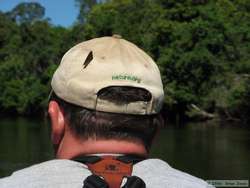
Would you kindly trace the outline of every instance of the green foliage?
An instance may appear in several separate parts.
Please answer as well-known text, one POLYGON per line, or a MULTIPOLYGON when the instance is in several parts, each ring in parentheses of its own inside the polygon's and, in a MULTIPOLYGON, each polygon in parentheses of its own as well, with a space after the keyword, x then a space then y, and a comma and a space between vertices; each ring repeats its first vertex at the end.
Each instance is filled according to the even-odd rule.
POLYGON ((58 27, 53 27, 46 21, 37 21, 30 23, 18 23, 14 22, 5 15, 1 15, 0 24, 4 27, 1 27, 1 35, 2 35, 0 43, 1 48, 0 53, 0 85, 1 89, 0 98, 0 102, 1 112, 8 112, 22 114, 29 114, 41 112, 46 106, 46 101, 50 88, 49 86, 52 74, 52 70, 55 70, 56 64, 60 61, 62 54, 66 51, 62 51, 62 47, 64 43, 63 38, 66 29, 58 27))
POLYGON ((241 119, 242 124, 248 125, 250 122, 250 116, 249 118, 250 110, 250 102, 249 104, 250 96, 250 77, 246 78, 241 78, 241 80, 237 80, 237 84, 231 91, 229 96, 228 97, 228 104, 227 111, 231 118, 238 118, 240 121, 241 119))
MULTIPOLYGON (((106 3, 94 6, 86 18, 85 31, 85 38, 91 38, 106 35, 119 34, 140 46, 150 54, 156 60, 161 70, 166 93, 166 99, 167 105, 178 113, 183 114, 187 110, 187 106, 193 103, 206 109, 212 106, 216 107, 221 102, 217 98, 211 99, 213 88, 220 92, 220 88, 223 88, 226 82, 232 78, 226 76, 230 73, 234 75, 248 73, 250 64, 249 63, 249 32, 250 27, 248 23, 249 13, 244 5, 247 5, 247 1, 231 1, 227 0, 215 2, 213 1, 175 1, 123 0, 113 0, 106 3)), ((224 103, 229 104, 229 100, 224 103)))
POLYGON ((167 110, 179 116, 184 116, 190 105, 194 104, 207 111, 214 112, 218 109, 229 112, 230 116, 245 119, 249 110, 249 79, 244 79, 250 76, 250 8, 248 0, 224 0, 218 1, 196 0, 110 0, 106 1, 96 0, 75 0, 76 4, 79 8, 78 22, 70 28, 55 27, 44 20, 44 8, 36 3, 22 3, 8 13, 0 13, 0 85, 3 92, 0 93, 0 104, 1 110, 24 114, 42 110, 45 106, 51 76, 62 56, 69 48, 79 42, 96 37, 118 34, 140 46, 156 60, 162 74, 163 82, 166 95, 165 99, 167 110))

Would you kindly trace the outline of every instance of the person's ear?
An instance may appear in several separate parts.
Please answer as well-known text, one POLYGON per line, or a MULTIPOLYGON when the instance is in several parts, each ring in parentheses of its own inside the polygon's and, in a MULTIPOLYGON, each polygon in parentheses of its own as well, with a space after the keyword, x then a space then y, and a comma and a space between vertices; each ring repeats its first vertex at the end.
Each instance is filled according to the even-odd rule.
POLYGON ((65 129, 65 122, 66 124, 65 118, 63 112, 63 111, 60 107, 56 101, 50 101, 49 104, 48 112, 50 117, 51 125, 51 136, 52 142, 54 146, 58 146, 60 144, 61 140, 63 137, 65 129))

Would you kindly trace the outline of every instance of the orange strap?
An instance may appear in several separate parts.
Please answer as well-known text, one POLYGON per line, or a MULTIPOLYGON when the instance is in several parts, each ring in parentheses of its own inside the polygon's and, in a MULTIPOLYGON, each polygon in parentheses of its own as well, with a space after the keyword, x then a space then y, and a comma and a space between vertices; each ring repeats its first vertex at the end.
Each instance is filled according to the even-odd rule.
POLYGON ((122 181, 123 178, 127 176, 130 176, 132 172, 132 169, 133 165, 131 161, 131 163, 127 163, 117 160, 116 157, 112 156, 103 156, 101 160, 93 164, 89 163, 86 164, 91 172, 94 174, 95 174, 104 178, 107 183, 109 184, 109 188, 120 188, 122 181))

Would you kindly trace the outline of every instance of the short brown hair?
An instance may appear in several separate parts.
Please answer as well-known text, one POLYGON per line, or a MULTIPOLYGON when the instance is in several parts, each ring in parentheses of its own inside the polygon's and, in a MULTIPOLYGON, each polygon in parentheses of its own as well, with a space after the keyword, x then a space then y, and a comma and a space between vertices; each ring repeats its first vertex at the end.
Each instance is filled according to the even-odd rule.
MULTIPOLYGON (((92 110, 75 105, 67 102, 56 96, 56 94, 52 94, 51 100, 57 101, 60 106, 64 109, 65 116, 69 123, 70 128, 74 132, 76 136, 82 139, 94 138, 97 139, 112 139, 134 141, 140 141, 143 143, 147 150, 149 149, 153 138, 157 130, 163 123, 162 119, 160 114, 150 115, 135 115, 125 114, 111 113, 92 110)), ((142 101, 150 101, 152 96, 147 90, 141 88, 127 87, 121 87, 116 86, 105 88, 98 92, 98 97, 102 99, 108 100, 113 102, 118 103, 128 104, 129 102, 142 101)))

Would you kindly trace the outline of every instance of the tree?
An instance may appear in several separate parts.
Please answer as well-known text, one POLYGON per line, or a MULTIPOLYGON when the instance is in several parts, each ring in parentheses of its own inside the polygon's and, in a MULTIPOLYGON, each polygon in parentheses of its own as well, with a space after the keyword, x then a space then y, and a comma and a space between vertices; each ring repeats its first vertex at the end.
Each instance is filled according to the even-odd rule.
POLYGON ((0 96, 0 105, 2 113, 30 114, 35 113, 42 112, 46 105, 46 99, 50 89, 49 84, 53 70, 55 70, 56 64, 60 62, 61 57, 65 52, 62 48, 64 41, 65 33, 66 33, 64 28, 51 26, 46 20, 37 20, 31 23, 27 22, 17 23, 10 19, 9 14, 0 14, 0 37, 0 85, 1 89, 0 96))
POLYGON ((105 3, 94 6, 86 18, 86 22, 84 26, 84 34, 86 39, 100 36, 111 35, 115 33, 121 35, 125 38, 137 44, 145 50, 156 60, 160 67, 166 92, 166 101, 169 107, 181 114, 184 115, 189 105, 195 104, 204 109, 214 111, 211 107, 215 107, 220 105, 221 98, 214 96, 211 99, 212 93, 219 93, 224 87, 231 88, 229 75, 237 76, 237 74, 247 73, 249 69, 249 23, 248 25, 249 13, 245 1, 233 1, 225 0, 217 2, 215 1, 190 1, 186 0, 174 1, 127 0, 112 0, 105 3))
POLYGON ((14 9, 7 13, 10 18, 20 24, 23 23, 31 23, 35 21, 43 19, 43 18, 45 14, 45 8, 38 3, 35 2, 25 3, 26 2, 18 4, 14 9))
POLYGON ((79 14, 77 18, 79 23, 81 24, 85 23, 86 19, 86 17, 94 5, 95 5, 100 1, 96 0, 75 0, 76 4, 76 5, 79 9, 79 14))
POLYGON ((246 120, 249 113, 249 80, 244 79, 250 75, 250 21, 249 4, 247 0, 226 0, 218 1, 196 0, 112 0, 107 1, 95 0, 75 0, 80 10, 78 21, 72 28, 55 27, 43 19, 44 9, 38 4, 22 3, 7 14, 0 12, 0 89, 0 103, 1 111, 10 111, 22 114, 27 113, 34 113, 33 108, 36 112, 43 110, 49 88, 49 84, 52 74, 64 53, 72 46, 82 41, 96 37, 109 36, 113 34, 120 34, 124 38, 136 44, 152 56, 159 66, 162 75, 165 93, 166 110, 180 118, 185 117, 190 106, 196 106, 201 109, 210 112, 223 111, 237 118, 246 120))

